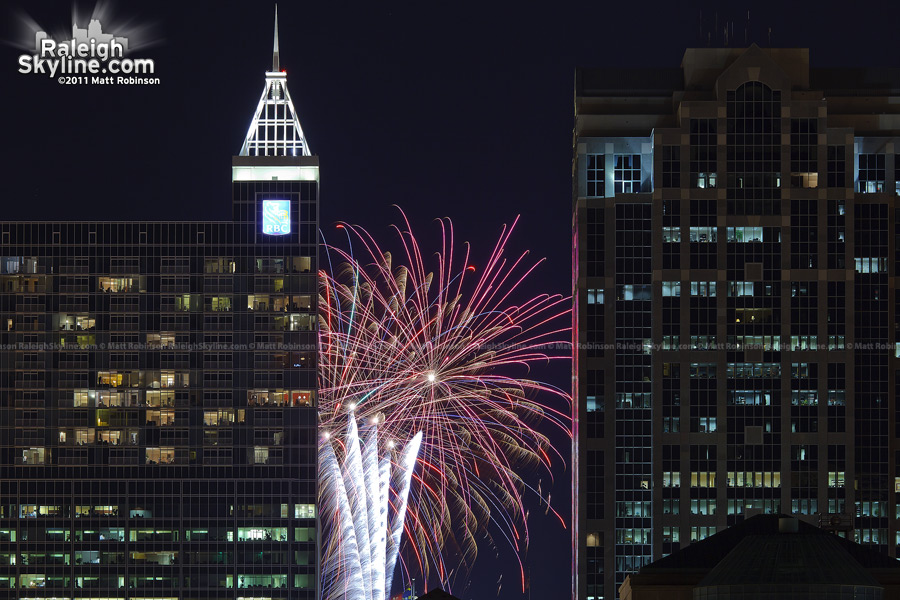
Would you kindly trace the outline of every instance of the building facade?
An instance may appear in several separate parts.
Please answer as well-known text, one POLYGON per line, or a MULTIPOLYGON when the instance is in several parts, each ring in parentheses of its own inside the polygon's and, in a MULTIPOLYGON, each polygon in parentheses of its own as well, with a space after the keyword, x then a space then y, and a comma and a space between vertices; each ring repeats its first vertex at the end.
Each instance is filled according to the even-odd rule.
POLYGON ((748 48, 689 49, 678 69, 587 69, 577 71, 574 177, 575 349, 573 598, 611 600, 629 572, 757 513, 789 513, 895 556, 899 541, 895 495, 900 468, 896 435, 897 335, 894 327, 900 310, 893 280, 898 264, 896 197, 900 184, 900 70, 810 68, 808 49, 761 49, 755 45, 748 48))
POLYGON ((0 589, 0 598, 109 599, 317 598, 316 453, 316 344, 318 161, 309 152, 278 64, 277 19, 275 57, 242 151, 233 161, 233 220, 225 222, 0 222, 0 589))

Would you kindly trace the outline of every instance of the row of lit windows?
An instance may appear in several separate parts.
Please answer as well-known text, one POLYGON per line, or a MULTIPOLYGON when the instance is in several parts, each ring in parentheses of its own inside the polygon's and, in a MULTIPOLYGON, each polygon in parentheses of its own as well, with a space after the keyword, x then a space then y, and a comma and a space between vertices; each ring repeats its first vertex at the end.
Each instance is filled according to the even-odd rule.
MULTIPOLYGON (((712 297, 716 296, 716 281, 690 281, 690 290, 691 296, 712 297)), ((681 281, 664 281, 662 284, 662 297, 681 297, 681 281)))
POLYGON ((781 473, 777 471, 773 472, 769 471, 739 472, 730 472, 727 473, 726 483, 728 487, 749 488, 753 487, 760 488, 777 488, 781 487, 781 473))
MULTIPOLYGON (((159 297, 164 311, 231 311, 231 297, 214 295, 208 292, 231 291, 233 282, 205 282, 206 301, 200 293, 172 294, 172 292, 188 292, 191 286, 188 277, 179 278, 162 276, 158 290, 154 291, 153 297, 159 297)), ((87 277, 58 276, 58 289, 53 290, 53 275, 0 275, 0 293, 20 293, 37 294, 58 293, 63 295, 84 294, 76 297, 86 303, 91 288, 87 277)), ((116 310, 124 310, 128 307, 137 305, 138 297, 130 294, 148 294, 147 276, 135 277, 99 277, 97 291, 111 296, 109 306, 116 310)), ((255 277, 254 290, 261 292, 283 292, 285 288, 285 277, 269 278, 255 277)), ((43 303, 43 298, 22 298, 21 304, 24 308, 43 303)), ((298 280, 288 279, 288 286, 297 286, 298 280)), ((297 302, 298 309, 302 309, 302 302, 297 302)))
MULTIPOLYGON (((12 565, 33 566, 49 564, 67 565, 110 564, 122 564, 126 562, 135 565, 154 564, 158 565, 195 564, 235 564, 233 552, 180 552, 176 550, 170 550, 131 552, 103 552, 95 550, 83 550, 72 553, 0 553, 0 565, 12 565), (179 561, 179 555, 187 559, 179 561)), ((245 553, 238 553, 238 562, 266 564, 291 564, 287 551, 258 551, 254 549, 251 556, 240 556, 245 553)), ((294 551, 293 564, 304 565, 311 564, 311 551, 294 551)))
MULTIPOLYGON (((791 183, 793 187, 818 188, 817 123, 814 119, 791 119, 791 183)), ((691 186, 695 188, 716 188, 716 173, 709 171, 716 168, 717 137, 716 139, 716 119, 692 119, 691 122, 706 125, 691 125, 690 142, 691 164, 691 186)), ((858 172, 856 191, 860 193, 884 193, 887 179, 886 155, 879 153, 860 153, 857 158, 858 172)), ((678 146, 663 146, 662 169, 662 187, 680 187, 680 155, 678 146)), ((590 154, 587 158, 587 196, 604 196, 604 155, 590 154)), ((844 187, 845 175, 845 147, 830 145, 828 149, 828 187, 844 187)), ((614 155, 616 182, 632 181, 637 177, 629 172, 640 168, 640 155, 614 155)), ((744 143, 746 135, 734 135, 729 131, 729 141, 736 148, 743 150, 736 142, 744 143)), ((767 125, 771 129, 777 124, 776 119, 769 119, 767 125)), ((895 154, 895 171, 900 171, 896 165, 900 158, 895 154)), ((900 181, 895 176, 897 189, 900 193, 900 181)), ((617 186, 617 192, 625 191, 624 186, 617 186)), ((780 187, 780 177, 775 186, 780 187)))
MULTIPOLYGON (((694 471, 690 473, 690 487, 695 488, 712 488, 716 487, 716 472, 694 471)), ((676 488, 681 486, 681 472, 677 471, 665 471, 663 474, 663 487, 667 487, 676 488)))
MULTIPOLYGON (((773 285, 743 281, 730 281, 725 283, 728 297, 765 296, 773 296, 775 289, 773 285)), ((691 281, 691 296, 715 296, 716 282, 707 282, 691 281)), ((663 297, 681 297, 681 281, 662 281, 661 293, 663 297)), ((792 297, 807 296, 813 296, 805 286, 805 282, 793 282, 792 287, 792 297)))
MULTIPOLYGON (((174 391, 156 390, 144 390, 123 392, 108 390, 75 389, 71 406, 75 408, 97 408, 136 407, 171 408, 176 406, 176 396, 174 391)), ((315 392, 311 390, 253 389, 247 391, 247 406, 297 407, 314 405, 315 392)), ((172 371, 133 372, 133 374, 139 373, 142 380, 146 375, 149 380, 149 387, 172 387, 177 383, 186 388, 189 383, 189 374, 172 371)), ((117 414, 113 412, 98 411, 97 415, 117 414)), ((208 415, 204 414, 205 424, 214 424, 205 422, 208 415)), ((100 381, 105 381, 101 374, 100 381)))
MULTIPOLYGON (((287 540, 289 528, 283 527, 254 526, 233 528, 224 527, 182 530, 184 541, 265 541, 283 542, 287 540)), ((80 542, 126 542, 126 532, 129 541, 178 541, 181 529, 148 529, 112 527, 93 529, 75 529, 74 540, 80 542)), ((48 528, 41 539, 33 541, 62 542, 70 542, 74 533, 67 529, 48 528)), ((20 532, 15 529, 2 529, 0 533, 0 542, 28 541, 28 532, 24 530, 20 532)), ((308 542, 315 541, 315 527, 310 527, 293 528, 293 542, 308 542)), ((315 506, 298 504, 294 509, 294 519, 315 519, 315 506)), ((152 511, 137 508, 129 511, 129 519, 152 518, 152 511)))
POLYGON ((727 363, 726 377, 730 379, 737 378, 777 378, 781 376, 781 363, 727 363))
MULTIPOLYGON (((128 588, 132 590, 144 588, 161 589, 204 587, 232 589, 287 589, 288 576, 284 574, 269 574, 265 575, 247 574, 240 574, 236 576, 229 574, 205 574, 196 576, 196 582, 192 583, 190 575, 186 576, 183 586, 179 577, 143 576, 128 576, 128 588), (235 579, 239 583, 235 587, 235 579)), ((18 581, 18 589, 36 590, 48 588, 69 588, 73 578, 46 574, 24 574, 19 576, 0 576, 0 589, 15 589, 18 581)), ((99 587, 122 589, 126 588, 126 576, 112 575, 107 577, 91 576, 79 576, 74 578, 76 589, 99 587)), ((293 579, 294 589, 310 589, 315 586, 317 576, 308 574, 296 574, 293 579)), ((124 600, 120 597, 80 597, 79 600, 124 600)), ((69 600, 57 595, 43 600, 69 600)), ((267 600, 263 597, 254 596, 253 600, 267 600)), ((240 596, 238 600, 252 600, 240 596)), ((144 600, 161 600, 155 597, 144 600)), ((139 599, 129 594, 132 600, 139 599)))
MULTIPOLYGON (((186 448, 177 448, 173 446, 162 446, 144 448, 144 465, 164 465, 187 464, 189 455, 186 448)), ((276 433, 272 442, 272 446, 254 446, 247 449, 247 463, 257 465, 280 464, 283 458, 282 449, 277 447, 281 444, 283 433, 276 433)), ((21 454, 16 457, 16 464, 28 466, 41 466, 49 463, 52 456, 52 450, 44 447, 30 447, 21 449, 21 454)), ((109 437, 116 440, 115 446, 121 443, 136 445, 137 432, 131 432, 127 442, 118 437, 109 437)), ((192 462, 197 451, 190 451, 192 462)), ((87 461, 87 455, 82 457, 87 461)))
MULTIPOLYGON (((2 516, 18 514, 18 518, 58 517, 68 518, 70 505, 61 505, 11 504, 2 506, 2 516)), ((290 517, 290 505, 285 503, 279 504, 261 504, 231 505, 229 514, 240 516, 275 517, 286 518, 290 517)), ((119 505, 75 505, 74 518, 89 517, 118 517, 119 505)), ((315 504, 294 504, 293 518, 315 518, 315 504)), ((145 516, 143 508, 130 511, 129 516, 133 518, 145 516)), ((177 540, 177 532, 172 539, 177 540)))
MULTIPOLYGON (((693 243, 715 243, 717 240, 717 228, 707 226, 690 227, 688 237, 689 241, 693 243)), ((662 241, 665 243, 677 243, 682 242, 681 227, 666 226, 662 228, 662 241)))
MULTIPOLYGON (((308 256, 282 258, 262 257, 253 259, 253 272, 278 274, 287 273, 307 273, 311 271, 312 259, 308 256)), ((0 274, 35 274, 46 272, 46 267, 41 265, 41 259, 35 257, 1 256, 0 261, 0 274)), ((204 274, 232 274, 237 272, 237 264, 233 258, 227 257, 204 258, 204 274)), ((190 259, 185 257, 160 257, 160 273, 188 273, 190 269, 190 259)), ((110 272, 123 273, 134 273, 140 271, 140 259, 133 257, 110 257, 110 272)), ((89 273, 89 259, 84 257, 65 257, 60 267, 60 273, 89 273)), ((134 283, 133 279, 106 277, 106 282, 110 288, 114 279, 117 286, 122 282, 130 281, 129 286, 134 283)))

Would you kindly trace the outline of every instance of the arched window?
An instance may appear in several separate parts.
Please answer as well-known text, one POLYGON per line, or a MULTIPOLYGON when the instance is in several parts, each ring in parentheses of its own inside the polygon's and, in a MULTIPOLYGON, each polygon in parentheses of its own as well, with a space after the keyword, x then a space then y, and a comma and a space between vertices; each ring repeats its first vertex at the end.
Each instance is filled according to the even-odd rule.
POLYGON ((747 82, 736 89, 727 92, 726 103, 727 185, 728 213, 748 215, 780 214, 781 160, 781 91, 771 89, 761 82, 747 82))

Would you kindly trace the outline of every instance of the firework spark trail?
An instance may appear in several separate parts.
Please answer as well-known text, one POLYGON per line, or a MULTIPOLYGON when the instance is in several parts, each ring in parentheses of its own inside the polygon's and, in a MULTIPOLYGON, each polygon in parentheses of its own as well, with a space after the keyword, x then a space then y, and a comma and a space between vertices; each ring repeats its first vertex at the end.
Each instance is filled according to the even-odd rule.
POLYGON ((570 300, 564 296, 541 294, 517 304, 512 301, 524 295, 520 287, 543 261, 529 262, 528 252, 510 256, 506 246, 516 226, 504 226, 483 268, 472 266, 469 245, 456 249, 452 224, 448 219, 438 220, 441 236, 435 254, 424 253, 404 214, 401 227, 394 226, 402 252, 393 257, 365 229, 347 224, 337 226, 346 236, 346 248, 326 245, 328 270, 320 273, 319 386, 320 426, 330 435, 321 441, 320 452, 330 468, 355 465, 321 486, 320 507, 336 507, 367 514, 355 524, 330 527, 323 554, 323 589, 331 578, 356 573, 349 557, 354 553, 378 580, 387 558, 383 592, 375 590, 376 582, 368 582, 364 597, 380 599, 391 592, 392 574, 403 529, 424 577, 433 572, 441 586, 450 587, 450 573, 465 572, 475 559, 479 535, 494 546, 492 529, 520 556, 527 548, 529 537, 524 495, 537 492, 520 477, 522 467, 540 467, 549 473, 552 462, 565 463, 561 454, 536 427, 549 425, 569 434, 568 393, 528 376, 532 365, 570 357, 570 300), (360 423, 377 423, 381 448, 341 446, 358 418, 360 423), (404 445, 421 432, 421 443, 413 457, 414 471, 392 450, 394 441, 404 445), (383 491, 392 517, 405 512, 405 523, 384 521, 386 531, 376 529, 383 491), (460 552, 462 564, 448 571, 443 552, 451 546, 460 552), (412 482, 406 486, 385 472, 408 472, 412 482), (387 535, 387 556, 382 555, 376 542, 387 535), (347 499, 329 497, 342 486, 347 499), (390 478, 389 492, 379 481, 390 478))

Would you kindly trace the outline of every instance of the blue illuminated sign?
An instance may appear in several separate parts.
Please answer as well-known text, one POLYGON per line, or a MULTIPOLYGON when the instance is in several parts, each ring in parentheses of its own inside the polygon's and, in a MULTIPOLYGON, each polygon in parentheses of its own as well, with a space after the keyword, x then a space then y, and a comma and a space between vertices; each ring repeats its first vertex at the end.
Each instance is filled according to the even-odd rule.
POLYGON ((286 235, 291 233, 290 204, 289 200, 263 200, 262 210, 263 216, 262 233, 268 235, 286 235))

